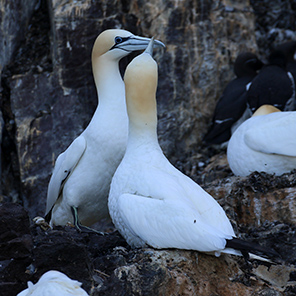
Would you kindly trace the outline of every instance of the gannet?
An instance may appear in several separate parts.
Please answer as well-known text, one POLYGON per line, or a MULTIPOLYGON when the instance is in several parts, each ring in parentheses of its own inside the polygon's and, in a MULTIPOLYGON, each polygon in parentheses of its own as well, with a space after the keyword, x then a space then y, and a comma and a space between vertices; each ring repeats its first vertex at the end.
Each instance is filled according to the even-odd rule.
MULTIPOLYGON (((145 49, 151 39, 137 36, 125 30, 112 29, 102 32, 95 41, 92 52, 92 69, 99 99, 99 104, 88 126, 57 159, 49 184, 47 195, 46 218, 53 225, 64 225, 69 222, 74 223, 78 228, 78 221, 85 226, 89 226, 103 218, 108 216, 107 200, 111 179, 124 154, 127 140, 128 124, 125 99, 125 87, 118 67, 119 60, 134 51, 145 49)), ((163 43, 157 40, 154 47, 164 47, 163 43)))
POLYGON ((79 281, 73 280, 64 274, 58 271, 50 270, 42 275, 39 280, 35 285, 32 282, 28 281, 28 288, 19 293, 17 296, 46 296, 50 295, 57 296, 88 296, 85 290, 84 291, 81 287, 82 284, 79 281))
POLYGON ((175 168, 164 155, 159 145, 157 137, 157 118, 156 93, 158 74, 157 65, 152 57, 151 43, 144 53, 135 58, 128 66, 124 78, 126 89, 126 96, 129 121, 129 129, 127 149, 123 158, 113 177, 110 188, 108 203, 110 214, 114 224, 118 230, 132 247, 140 247, 151 246, 158 249, 165 248, 174 248, 194 250, 213 253, 218 256, 221 252, 242 255, 241 251, 234 250, 233 247, 243 249, 242 253, 246 253, 248 243, 235 238, 235 234, 231 224, 224 211, 214 198, 202 189, 198 184, 175 168))
POLYGON ((234 63, 234 71, 236 78, 229 82, 223 92, 216 105, 211 125, 207 133, 204 137, 204 142, 209 145, 216 144, 221 144, 229 140, 234 131, 241 123, 252 115, 251 111, 247 106, 246 88, 247 86, 257 74, 257 71, 262 68, 263 64, 256 55, 250 52, 245 52, 240 54, 239 54, 234 63))
POLYGON ((258 74, 252 81, 248 87, 247 94, 247 102, 253 114, 261 105, 272 105, 283 111, 291 111, 295 110, 295 83, 292 74, 286 70, 287 62, 287 56, 285 52, 279 49, 272 51, 268 59, 270 64, 265 65, 259 72, 258 74))
POLYGON ((296 139, 295 135, 296 117, 296 112, 290 111, 282 112, 273 106, 267 105, 263 105, 255 112, 253 116, 244 122, 233 134, 228 144, 227 153, 227 158, 231 169, 235 175, 242 176, 246 176, 255 171, 278 175, 289 172, 296 168, 296 139))

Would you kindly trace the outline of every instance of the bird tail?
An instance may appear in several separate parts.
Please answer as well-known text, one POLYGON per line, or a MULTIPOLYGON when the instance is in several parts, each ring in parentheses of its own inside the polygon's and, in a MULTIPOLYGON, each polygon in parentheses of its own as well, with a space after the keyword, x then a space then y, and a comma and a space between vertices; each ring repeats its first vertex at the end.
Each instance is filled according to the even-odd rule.
POLYGON ((246 259, 254 259, 267 262, 275 263, 273 259, 279 259, 280 255, 275 251, 271 249, 268 249, 258 244, 251 242, 245 241, 237 238, 233 238, 229 240, 226 240, 226 245, 224 251, 223 249, 223 253, 227 253, 236 255, 240 255, 244 257, 246 259))

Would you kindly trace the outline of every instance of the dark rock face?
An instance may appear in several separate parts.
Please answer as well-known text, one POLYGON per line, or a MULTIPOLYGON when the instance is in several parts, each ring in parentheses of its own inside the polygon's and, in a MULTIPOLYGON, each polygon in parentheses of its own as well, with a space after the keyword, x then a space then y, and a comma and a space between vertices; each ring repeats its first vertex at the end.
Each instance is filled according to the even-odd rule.
POLYGON ((37 0, 18 0, 14 1, 4 0, 1 3, 0 17, 1 21, 0 38, 1 53, 0 54, 0 71, 2 72, 3 67, 8 64, 11 60, 14 52, 19 45, 22 40, 23 42, 23 37, 26 32, 28 24, 35 7, 37 3, 37 0))
POLYGON ((0 273, 0 279, 1 277, 0 288, 0 295, 13 295, 23 287, 22 281, 26 279, 25 269, 30 263, 32 258, 31 253, 33 246, 33 241, 30 232, 30 224, 27 211, 19 205, 11 203, 0 206, 0 250, 1 248, 0 257, 1 264, 0 273))
POLYGON ((286 40, 295 39, 296 19, 295 13, 296 5, 294 1, 273 1, 271 5, 267 5, 268 1, 261 1, 251 0, 250 2, 254 10, 256 21, 256 38, 260 53, 265 54, 270 52, 270 48, 275 44, 285 42, 286 40))
MULTIPOLYGON (((20 200, 24 201, 32 216, 44 214, 45 198, 47 185, 55 159, 87 125, 97 104, 97 96, 92 76, 90 56, 94 40, 99 33, 108 28, 121 27, 139 35, 150 36, 154 35, 168 45, 166 51, 155 51, 155 57, 159 64, 159 86, 158 90, 159 120, 159 139, 166 154, 174 163, 178 160, 184 161, 184 157, 201 139, 200 130, 206 128, 206 122, 221 88, 233 75, 230 69, 238 51, 256 48, 254 36, 253 14, 248 4, 234 4, 235 13, 229 11, 223 3, 209 2, 206 5, 201 1, 178 6, 171 2, 160 1, 154 5, 139 2, 123 3, 116 1, 77 2, 47 1, 43 0, 33 15, 22 46, 16 53, 12 63, 8 63, 3 73, 3 82, 6 92, 2 92, 4 109, 3 116, 6 129, 11 142, 7 149, 15 152, 4 160, 3 169, 8 175, 2 191, 5 200, 20 200), (11 196, 11 179, 16 179, 18 184, 16 192, 11 196), (14 160, 15 167, 9 167, 14 160), (232 39, 225 37, 230 34, 232 39)), ((131 57, 122 61, 122 69, 128 62, 131 57)))
MULTIPOLYGON (((239 52, 248 50, 259 54, 263 60, 273 44, 295 38, 295 4, 285 1, 175 1, 165 0, 143 1, 85 1, 43 0, 39 1, 1 0, 0 41, 2 50, 0 54, 1 87, 0 100, 0 137, 1 151, 0 180, 0 295, 14 295, 25 288, 28 280, 35 283, 44 272, 50 269, 56 269, 83 283, 83 288, 93 295, 295 295, 295 260, 296 256, 295 227, 295 173, 287 174, 280 177, 257 173, 245 178, 234 177, 229 170, 224 151, 201 146, 201 139, 211 119, 215 104, 225 86, 233 77, 233 63, 239 52), (218 258, 191 251, 173 250, 131 250, 117 232, 104 236, 88 233, 78 233, 69 226, 45 232, 30 223, 33 217, 44 214, 47 186, 56 157, 84 130, 90 120, 98 101, 92 76, 90 56, 94 40, 100 32, 109 28, 123 28, 139 35, 154 36, 166 44, 166 51, 154 51, 159 66, 158 109, 160 144, 172 163, 200 184, 223 206, 240 237, 258 242, 279 252, 284 263, 269 267, 258 263, 247 264, 240 258, 225 256, 218 258)), ((122 73, 133 56, 121 60, 122 73)))

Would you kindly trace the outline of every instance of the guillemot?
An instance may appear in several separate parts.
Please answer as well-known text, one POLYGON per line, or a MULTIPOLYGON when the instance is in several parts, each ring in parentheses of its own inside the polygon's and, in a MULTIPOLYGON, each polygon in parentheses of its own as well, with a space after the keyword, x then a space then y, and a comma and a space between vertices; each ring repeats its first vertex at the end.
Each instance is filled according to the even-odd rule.
POLYGON ((263 64, 256 55, 250 52, 245 52, 240 54, 239 54, 234 63, 234 71, 236 78, 229 82, 223 92, 216 105, 211 125, 203 140, 208 145, 221 144, 229 140, 233 132, 241 123, 252 115, 250 111, 247 107, 246 87, 257 74, 257 71, 262 68, 263 64))
POLYGON ((287 71, 287 56, 285 52, 280 49, 272 51, 268 59, 269 63, 263 67, 249 85, 247 93, 247 98, 248 104, 253 114, 261 105, 272 105, 283 111, 290 111, 295 110, 295 83, 292 74, 287 71))

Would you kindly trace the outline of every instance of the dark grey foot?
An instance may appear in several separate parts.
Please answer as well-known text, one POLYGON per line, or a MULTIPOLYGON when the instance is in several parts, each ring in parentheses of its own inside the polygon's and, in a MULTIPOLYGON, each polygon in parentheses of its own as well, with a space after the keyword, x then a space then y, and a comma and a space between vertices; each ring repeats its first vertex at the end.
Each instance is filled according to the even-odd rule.
POLYGON ((73 215, 74 221, 74 225, 76 229, 80 232, 84 231, 88 232, 92 232, 102 235, 104 235, 108 233, 101 232, 86 226, 80 224, 78 216, 77 208, 75 207, 71 207, 71 210, 73 215))

